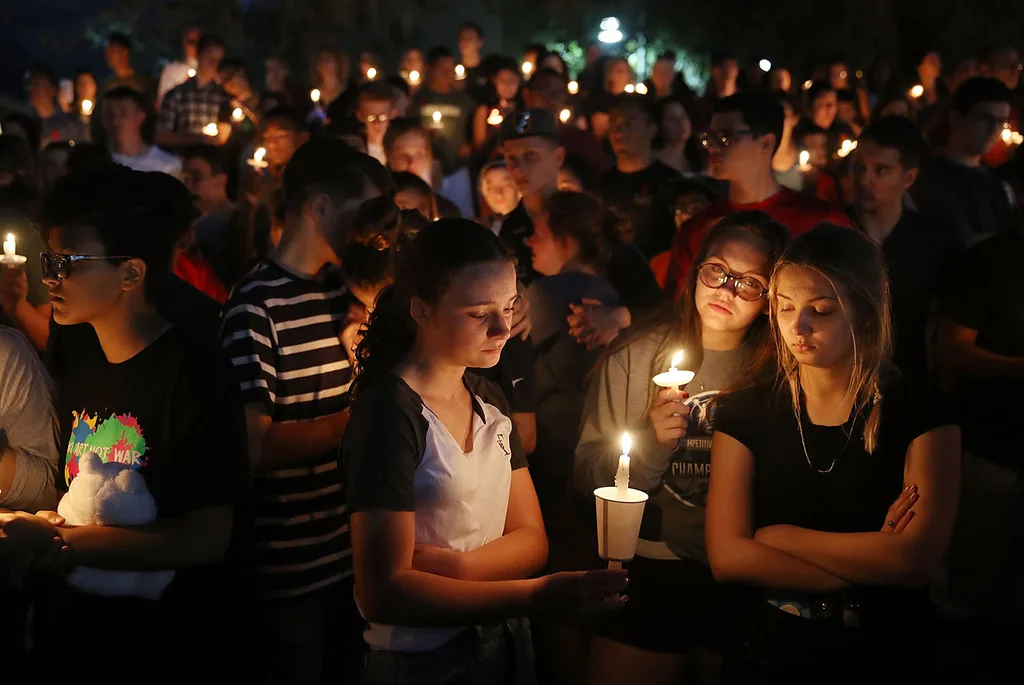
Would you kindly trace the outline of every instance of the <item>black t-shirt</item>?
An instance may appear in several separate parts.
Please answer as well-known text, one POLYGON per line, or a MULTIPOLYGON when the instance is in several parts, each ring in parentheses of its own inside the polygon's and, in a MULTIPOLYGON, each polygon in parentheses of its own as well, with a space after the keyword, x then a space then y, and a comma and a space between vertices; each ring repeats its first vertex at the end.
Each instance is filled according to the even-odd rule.
POLYGON ((539 275, 534 270, 532 264, 532 250, 526 245, 526 241, 533 233, 533 222, 523 202, 520 202, 516 207, 504 220, 499 232, 499 237, 514 255, 517 261, 517 275, 527 286, 539 275))
MULTIPOLYGON (((753 454, 752 521, 754 529, 781 524, 834 533, 875 532, 883 526, 888 509, 904 488, 904 471, 907 449, 916 438, 939 427, 956 423, 949 403, 937 388, 902 376, 884 384, 878 444, 873 454, 866 453, 862 439, 867 410, 842 426, 820 426, 812 424, 802 409, 803 442, 801 438, 787 384, 769 382, 733 393, 719 400, 714 431, 725 433, 744 444, 753 454), (819 473, 834 464, 830 473, 819 473)), ((898 596, 918 602, 923 598, 916 590, 858 588, 866 615, 877 616, 879 612, 904 610, 908 604, 893 600, 898 596)))
POLYGON ((487 369, 471 369, 473 373, 492 382, 500 388, 509 403, 509 408, 512 413, 534 413, 536 404, 535 393, 536 382, 535 359, 531 339, 524 341, 519 335, 507 340, 497 365, 487 369))
MULTIPOLYGON (((949 263, 943 276, 939 308, 939 316, 978 333, 976 343, 979 347, 997 354, 1024 359, 1024 307, 1018 295, 1020 284, 1020 266, 1024 256, 1024 235, 1014 230, 984 241, 949 263)), ((954 398, 963 418, 963 440, 966 451, 1022 470, 1019 448, 1021 443, 1019 382, 1006 378, 965 378, 956 385, 954 398)))
MULTIPOLYGON (((78 473, 80 457, 93 451, 104 460, 131 464, 142 475, 156 505, 158 519, 175 518, 199 509, 227 505, 238 509, 244 503, 248 479, 248 460, 244 417, 239 394, 226 358, 216 345, 199 342, 180 329, 173 326, 131 359, 115 364, 92 358, 71 364, 58 386, 58 414, 63 450, 58 485, 68 487, 78 473)), ((179 569, 174 580, 162 597, 166 604, 172 598, 190 597, 192 592, 208 592, 213 579, 223 568, 179 569)), ((236 527, 236 538, 244 537, 236 527)))
POLYGON ((658 191, 662 184, 680 176, 678 172, 660 161, 656 160, 639 172, 624 173, 614 168, 604 174, 600 183, 600 195, 608 207, 614 209, 630 222, 634 242, 648 260, 671 248, 675 230, 673 219, 667 208, 658 202, 658 191))
MULTIPOLYGON (((171 273, 156 289, 153 301, 155 308, 168 322, 198 340, 219 341, 221 305, 215 300, 171 273)), ((51 317, 46 359, 51 374, 56 380, 87 362, 105 361, 105 356, 91 324, 59 325, 51 317)))

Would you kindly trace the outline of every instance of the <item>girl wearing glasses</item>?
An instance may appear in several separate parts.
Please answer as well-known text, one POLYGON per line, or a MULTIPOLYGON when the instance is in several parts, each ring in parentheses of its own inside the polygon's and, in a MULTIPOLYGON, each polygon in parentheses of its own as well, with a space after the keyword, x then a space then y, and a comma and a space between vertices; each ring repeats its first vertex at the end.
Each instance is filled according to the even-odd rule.
POLYGON ((627 430, 634 440, 629 483, 650 493, 635 560, 628 565, 631 581, 630 600, 621 614, 599 623, 590 661, 590 684, 638 682, 654 685, 677 683, 691 667, 697 667, 707 681, 713 683, 720 649, 717 625, 724 613, 724 595, 714 583, 707 561, 704 542, 704 509, 708 481, 711 431, 716 395, 722 390, 760 378, 770 368, 773 356, 767 321, 767 293, 770 274, 786 243, 788 231, 761 212, 742 212, 724 219, 711 230, 697 253, 698 268, 690 270, 681 312, 648 327, 639 327, 613 346, 597 370, 584 406, 582 434, 575 454, 575 481, 582 495, 613 482, 617 466, 620 435, 627 430), (686 353, 681 367, 697 371, 688 387, 659 390, 651 378, 669 367, 672 357, 682 348, 686 353))
POLYGON ((889 680, 926 676, 931 660, 922 648, 927 636, 928 597, 925 586, 947 547, 956 513, 960 457, 960 432, 937 390, 899 376, 889 362, 891 329, 888 284, 878 247, 858 232, 825 224, 794 240, 774 271, 768 296, 780 372, 779 378, 736 392, 720 402, 712 445, 712 474, 707 505, 707 552, 716 579, 750 587, 753 600, 739 620, 745 636, 740 652, 727 660, 722 682, 759 683, 794 682, 795 672, 817 678, 840 667, 846 683, 884 672, 889 680))

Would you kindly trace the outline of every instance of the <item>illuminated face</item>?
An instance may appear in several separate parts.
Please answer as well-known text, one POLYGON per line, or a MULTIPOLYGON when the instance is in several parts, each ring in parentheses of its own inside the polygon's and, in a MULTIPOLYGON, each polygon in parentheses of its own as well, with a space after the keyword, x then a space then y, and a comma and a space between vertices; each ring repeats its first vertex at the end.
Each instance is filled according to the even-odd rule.
POLYGON ((289 128, 284 127, 272 121, 267 124, 261 137, 262 143, 266 150, 266 158, 272 166, 284 166, 291 158, 298 146, 299 140, 297 132, 289 128))
MULTIPOLYGON (((54 319, 59 325, 72 325, 99 320, 115 306, 122 296, 123 273, 124 261, 93 260, 73 263, 68 276, 62 280, 45 275, 43 282, 48 286, 54 319)), ((77 229, 73 241, 65 240, 64 231, 58 228, 51 231, 48 237, 51 252, 58 255, 82 255, 99 256, 109 254, 91 229, 77 229)))
POLYGON ((497 214, 505 216, 511 213, 519 203, 521 196, 511 174, 507 169, 498 167, 491 169, 485 173, 481 179, 481 192, 486 203, 497 214))
POLYGON ((901 161, 899 152, 895 149, 882 147, 873 141, 862 138, 854 152, 851 171, 856 206, 863 211, 872 212, 881 207, 898 206, 902 201, 902 197, 912 184, 916 176, 916 170, 905 170, 901 161))
POLYGON ((731 111, 713 114, 708 133, 710 143, 709 156, 709 174, 716 179, 733 181, 748 178, 751 169, 771 158, 771 142, 766 138, 755 138, 752 131, 743 120, 742 113, 738 111, 731 111), (729 144, 725 145, 720 142, 722 137, 728 138, 729 144))
MULTIPOLYGON (((728 281, 719 288, 708 287, 698 275, 695 293, 695 303, 703 328, 721 332, 746 331, 758 317, 766 312, 766 296, 750 301, 737 297, 735 281, 728 281)), ((713 247, 700 267, 704 269, 709 264, 716 265, 730 276, 758 281, 767 293, 768 277, 765 252, 749 240, 731 239, 713 247)))
POLYGON ((838 107, 838 98, 835 91, 823 91, 815 100, 812 104, 812 120, 818 126, 826 130, 831 128, 835 120, 838 107))
POLYGON ((423 135, 417 132, 410 132, 396 138, 388 155, 388 164, 392 171, 399 172, 407 171, 415 174, 432 186, 432 172, 433 160, 431 151, 423 135))
POLYGON ((772 304, 776 313, 776 324, 787 348, 801 365, 819 368, 841 368, 853 362, 854 340, 851 323, 841 303, 841 296, 827 279, 817 271, 799 266, 786 266, 779 275, 779 281, 775 300, 772 304))
POLYGON ((357 116, 361 123, 365 126, 367 141, 372 144, 382 144, 391 119, 396 115, 390 102, 386 100, 369 100, 365 99, 360 99, 357 116))
POLYGON ((556 187, 558 182, 558 172, 564 160, 564 149, 545 139, 538 137, 529 137, 505 142, 503 146, 506 165, 516 185, 523 195, 536 194, 545 189, 556 187))
POLYGON ((526 239, 526 245, 531 249, 533 267, 538 273, 548 276, 555 275, 561 272, 565 265, 575 259, 579 252, 579 247, 577 242, 571 238, 558 238, 551 232, 547 216, 535 217, 533 234, 526 239))
POLYGON ((608 139, 613 151, 617 156, 623 154, 637 154, 644 150, 649 149, 656 133, 656 128, 647 116, 637 108, 631 107, 619 107, 610 113, 608 139))

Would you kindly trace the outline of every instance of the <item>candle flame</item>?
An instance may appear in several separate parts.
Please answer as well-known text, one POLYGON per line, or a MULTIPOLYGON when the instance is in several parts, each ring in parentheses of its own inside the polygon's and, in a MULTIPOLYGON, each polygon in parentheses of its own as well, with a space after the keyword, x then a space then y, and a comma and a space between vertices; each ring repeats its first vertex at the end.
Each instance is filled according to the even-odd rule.
POLYGON ((1009 128, 1004 128, 1001 133, 1001 138, 1005 143, 1009 144, 1012 140, 1013 134, 1012 130, 1009 128))
POLYGON ((253 160, 257 162, 262 162, 265 156, 266 152, 265 148, 261 147, 254 151, 253 160))
POLYGON ((802 88, 806 91, 810 89, 813 85, 813 81, 811 80, 806 80, 803 84, 802 88))
POLYGON ((643 83, 638 83, 635 88, 637 94, 644 95, 648 95, 648 90, 647 86, 643 83))
POLYGON ((810 153, 806 150, 804 150, 799 153, 799 163, 801 166, 805 166, 809 164, 810 153))
POLYGON ((492 126, 499 126, 503 121, 503 117, 499 109, 496 108, 491 110, 489 117, 487 119, 487 123, 492 126))
POLYGON ((368 80, 374 80, 377 76, 377 70, 373 67, 369 67, 366 72, 366 76, 368 80))
POLYGON ((196 70, 193 68, 189 68, 187 73, 189 78, 194 78, 196 75, 196 70))
POLYGON ((562 123, 566 123, 570 120, 571 116, 571 112, 568 108, 561 110, 560 115, 559 113, 559 118, 562 123))
POLYGON ((533 70, 534 66, 532 62, 527 61, 522 64, 522 73, 527 76, 531 74, 533 70))
POLYGON ((432 120, 435 122, 440 122, 442 118, 441 112, 435 110, 432 115, 432 120))
POLYGON ((921 84, 917 84, 911 88, 909 93, 912 97, 916 99, 922 97, 924 93, 924 88, 921 84))
POLYGON ((310 92, 310 98, 312 102, 317 103, 319 102, 321 97, 321 93, 319 89, 314 88, 310 92))
POLYGON ((631 437, 628 433, 624 433, 621 439, 621 443, 622 455, 627 456, 628 458, 632 445, 632 441, 631 437))
POLYGON ((636 87, 632 84, 627 84, 624 89, 626 93, 630 93, 631 94, 635 92, 636 91, 636 87))
POLYGON ((420 79, 420 72, 414 70, 409 73, 409 82, 412 84, 417 84, 420 79))
POLYGON ((569 81, 567 85, 567 89, 569 93, 573 95, 577 94, 579 89, 579 85, 577 81, 569 81))
POLYGON ((9 242, 14 243, 15 241, 14 235, 12 233, 8 233, 6 236, 6 242, 9 242))
POLYGON ((243 121, 244 117, 244 111, 240 108, 236 107, 232 113, 232 119, 237 122, 243 121))
POLYGON ((456 79, 461 80, 465 78, 466 72, 464 65, 458 63, 455 67, 455 73, 456 79))
POLYGON ((218 125, 212 122, 203 127, 203 133, 208 136, 213 137, 217 136, 219 132, 218 129, 218 125))
POLYGON ((85 99, 81 103, 81 110, 83 114, 88 115, 93 111, 94 104, 91 100, 85 99))

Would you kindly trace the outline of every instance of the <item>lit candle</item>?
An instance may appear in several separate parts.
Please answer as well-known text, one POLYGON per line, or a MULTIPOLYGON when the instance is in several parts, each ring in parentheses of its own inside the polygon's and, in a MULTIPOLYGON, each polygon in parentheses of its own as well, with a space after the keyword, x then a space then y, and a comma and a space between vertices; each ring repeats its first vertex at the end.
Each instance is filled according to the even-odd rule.
POLYGON ((189 78, 194 78, 196 75, 196 70, 193 68, 189 68, 187 73, 189 78))
POLYGON ((85 99, 81 101, 81 111, 83 115, 87 116, 91 115, 94 107, 94 103, 91 100, 85 99))
POLYGON ((417 70, 413 70, 409 72, 408 81, 410 85, 418 85, 420 78, 420 74, 417 70))
POLYGON ((624 89, 626 93, 630 93, 631 94, 635 92, 636 88, 633 84, 627 84, 624 89))
POLYGON ((241 122, 244 118, 244 112, 240 107, 236 107, 232 113, 232 119, 236 122, 241 122))
POLYGON ((1011 137, 1011 144, 1017 146, 1024 144, 1024 134, 1019 133, 1021 132, 1013 131, 1011 137))
POLYGON ((803 84, 802 88, 806 91, 810 89, 813 85, 813 81, 811 80, 806 80, 803 84))
POLYGON ((16 242, 13 234, 8 233, 3 243, 3 255, 0 259, 1 264, 13 266, 19 266, 25 264, 28 259, 24 256, 18 255, 16 251, 16 242))
POLYGON ((367 79, 373 81, 377 76, 377 70, 373 67, 367 68, 366 75, 367 79))
POLYGON ((562 123, 566 123, 570 120, 571 116, 571 112, 567 107, 566 109, 562 109, 559 115, 559 118, 562 123))
POLYGON ((442 115, 440 111, 435 110, 432 115, 432 127, 436 129, 442 128, 442 115))
POLYGON ((684 350, 679 350, 676 355, 672 358, 669 371, 656 375, 652 381, 657 385, 664 388, 678 388, 686 385, 694 379, 695 372, 678 368, 681 364, 684 357, 684 350))
POLYGON ((321 98, 321 93, 319 89, 314 88, 310 92, 310 98, 313 103, 319 103, 321 98))
POLYGON ((465 67, 461 64, 457 64, 455 67, 455 76, 457 80, 461 80, 465 79, 466 71, 465 67))
POLYGON ((570 94, 574 95, 578 93, 579 89, 579 85, 577 81, 569 81, 567 85, 567 89, 570 94))
POLYGON ((810 157, 810 153, 806 150, 802 150, 799 154, 799 170, 802 172, 808 172, 811 170, 811 166, 809 162, 810 157))
POLYGON ((910 96, 917 99, 923 96, 924 92, 924 88, 921 84, 917 84, 912 87, 909 92, 910 96))
POLYGON ((487 123, 492 126, 499 126, 503 121, 503 117, 499 109, 495 108, 491 110, 491 111, 487 119, 487 123))
POLYGON ((837 152, 838 157, 843 158, 847 157, 857 146, 857 142, 846 139, 842 142, 841 148, 837 152))
POLYGON ((265 148, 261 147, 254 150, 253 159, 247 160, 247 164, 256 169, 262 169, 267 167, 269 163, 263 160, 266 154, 265 148))
POLYGON ((648 90, 647 86, 643 83, 637 84, 635 89, 637 94, 644 95, 648 94, 648 90))
POLYGON ((534 66, 532 62, 527 61, 523 63, 521 68, 524 75, 528 76, 533 72, 534 66))
POLYGON ((631 436, 627 433, 623 433, 621 440, 621 445, 622 453, 619 457, 618 466, 615 478, 615 486, 618 496, 624 499, 628 496, 629 484, 629 476, 630 458, 629 454, 632 445, 631 436))
POLYGON ((218 125, 212 122, 203 127, 203 133, 210 137, 215 137, 219 135, 218 125))

